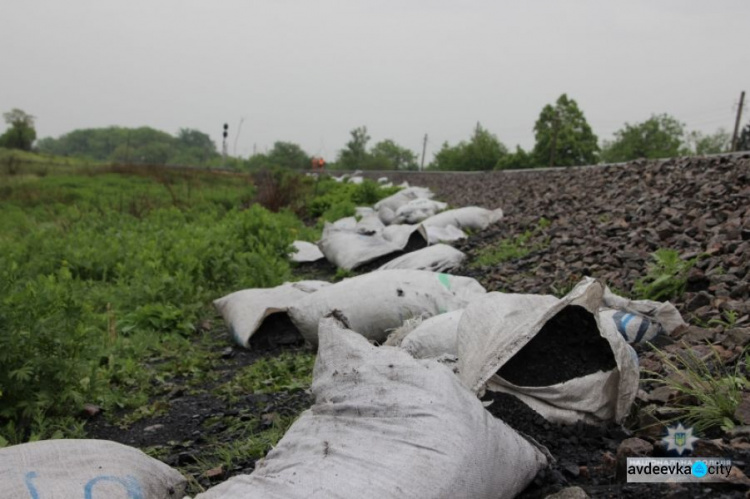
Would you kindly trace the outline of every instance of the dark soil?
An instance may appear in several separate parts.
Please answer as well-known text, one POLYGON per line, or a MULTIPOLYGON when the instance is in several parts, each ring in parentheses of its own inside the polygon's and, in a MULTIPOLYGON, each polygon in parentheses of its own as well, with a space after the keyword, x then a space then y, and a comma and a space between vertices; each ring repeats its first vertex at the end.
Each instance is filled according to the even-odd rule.
POLYGON ((301 334, 290 318, 288 314, 284 312, 268 315, 257 331, 250 339, 250 344, 251 350, 272 350, 279 347, 288 346, 302 346, 305 341, 301 334))
MULTIPOLYGON (((220 361, 213 369, 217 374, 214 380, 198 388, 192 385, 188 379, 173 379, 162 396, 155 397, 149 403, 162 409, 155 415, 145 417, 123 428, 111 423, 120 419, 126 412, 111 415, 100 413, 89 420, 86 425, 87 438, 111 440, 147 450, 169 465, 184 469, 198 466, 198 459, 209 454, 219 445, 226 444, 245 437, 248 431, 255 432, 267 429, 276 417, 295 416, 311 406, 315 400, 309 392, 302 390, 284 391, 266 394, 249 394, 231 403, 214 393, 215 389, 233 378, 238 371, 261 358, 272 357, 299 348, 287 346, 261 350, 249 350, 235 346, 226 328, 218 327, 202 334, 216 335, 223 339, 215 345, 220 361), (258 421, 252 429, 237 423, 254 421, 258 421)), ((249 457, 243 460, 233 461, 233 467, 214 477, 206 477, 204 468, 190 475, 205 489, 236 474, 246 474, 253 471, 256 459, 249 457)), ((285 324, 282 319, 275 324, 285 324)))
POLYGON ((545 386, 552 385, 600 371, 609 371, 616 367, 614 356, 607 340, 600 336, 596 322, 592 314, 580 306, 572 305, 564 308, 544 325, 538 334, 504 365, 498 372, 501 377, 517 386, 545 386))
POLYGON ((316 280, 331 281, 337 270, 336 266, 332 264, 324 258, 314 262, 298 263, 294 264, 294 273, 297 278, 307 280, 316 280))
POLYGON ((594 426, 580 423, 575 425, 559 425, 548 421, 513 395, 488 391, 483 400, 493 402, 487 409, 491 414, 526 436, 545 446, 557 461, 548 468, 540 472, 532 483, 518 497, 524 499, 541 499, 566 487, 581 486, 590 496, 599 498, 620 497, 636 498, 671 497, 711 498, 715 497, 744 498, 746 493, 740 488, 722 484, 681 485, 655 484, 629 484, 617 481, 614 457, 621 441, 633 435, 630 431, 618 425, 613 424, 594 426))

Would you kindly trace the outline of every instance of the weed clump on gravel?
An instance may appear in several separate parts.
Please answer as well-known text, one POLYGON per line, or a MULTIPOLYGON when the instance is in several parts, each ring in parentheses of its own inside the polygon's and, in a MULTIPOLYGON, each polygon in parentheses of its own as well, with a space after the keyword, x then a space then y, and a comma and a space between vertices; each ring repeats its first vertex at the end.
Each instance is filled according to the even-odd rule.
POLYGON ((502 239, 498 244, 484 248, 480 251, 476 260, 471 266, 478 267, 493 266, 504 262, 522 258, 534 251, 540 250, 548 245, 548 239, 532 243, 533 237, 545 229, 550 226, 550 221, 542 217, 534 228, 526 231, 513 237, 502 239))
POLYGON ((666 249, 660 249, 652 254, 652 262, 648 265, 648 274, 634 283, 633 291, 636 296, 642 299, 661 301, 678 298, 684 293, 687 282, 688 273, 698 261, 699 257, 684 261, 676 250, 666 249))
POLYGON ((664 351, 654 348, 654 350, 666 368, 668 374, 663 377, 652 371, 646 371, 648 375, 655 377, 646 380, 667 386, 677 392, 679 396, 675 401, 675 406, 670 408, 680 413, 676 420, 683 417, 686 422, 692 425, 699 431, 719 427, 726 431, 732 428, 739 422, 735 420, 735 413, 742 399, 742 391, 750 389, 750 381, 747 376, 750 371, 750 351, 746 347, 733 368, 727 366, 714 345, 710 346, 711 352, 705 355, 700 355, 684 343, 684 351, 673 360, 664 351))

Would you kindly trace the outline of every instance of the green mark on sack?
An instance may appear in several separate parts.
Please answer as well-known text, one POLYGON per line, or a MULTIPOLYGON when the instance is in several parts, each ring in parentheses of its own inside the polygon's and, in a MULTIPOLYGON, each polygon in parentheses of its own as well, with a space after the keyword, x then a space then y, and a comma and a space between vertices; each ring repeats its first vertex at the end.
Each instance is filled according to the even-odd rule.
POLYGON ((451 290, 450 277, 449 275, 443 273, 439 273, 441 274, 438 274, 438 279, 443 286, 450 291, 451 290))

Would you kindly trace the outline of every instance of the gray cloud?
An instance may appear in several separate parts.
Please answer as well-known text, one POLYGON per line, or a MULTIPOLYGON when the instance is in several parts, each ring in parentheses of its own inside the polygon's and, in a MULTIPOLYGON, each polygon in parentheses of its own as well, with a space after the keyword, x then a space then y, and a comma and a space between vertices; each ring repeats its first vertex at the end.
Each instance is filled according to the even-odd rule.
POLYGON ((750 83, 750 52, 746 47, 746 23, 750 16, 750 3, 743 1, 536 1, 363 1, 227 0, 216 2, 189 0, 113 0, 23 1, 3 0, 0 34, 1 53, 0 108, 19 107, 37 116, 39 136, 55 136, 80 127, 149 125, 173 133, 180 127, 199 128, 218 140, 222 123, 231 123, 230 153, 240 117, 245 118, 236 153, 245 155, 271 146, 276 139, 299 142, 308 152, 333 158, 355 126, 366 125, 375 141, 389 137, 418 152, 424 132, 430 135, 430 152, 444 141, 466 140, 478 120, 510 147, 533 147, 533 125, 542 107, 564 92, 578 101, 599 138, 607 138, 625 122, 641 121, 653 113, 669 112, 692 128, 709 132, 733 125, 733 104, 750 83))

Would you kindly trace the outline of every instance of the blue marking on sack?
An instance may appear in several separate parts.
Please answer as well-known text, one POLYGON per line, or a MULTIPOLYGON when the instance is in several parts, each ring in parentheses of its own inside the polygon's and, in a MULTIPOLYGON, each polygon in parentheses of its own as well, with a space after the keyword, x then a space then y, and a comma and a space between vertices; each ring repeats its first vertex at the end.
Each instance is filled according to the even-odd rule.
POLYGON ((617 330, 626 341, 631 341, 628 337, 627 330, 627 325, 635 316, 632 314, 621 311, 617 311, 613 316, 613 319, 615 323, 617 330))
POLYGON ((32 482, 32 480, 38 476, 37 472, 32 471, 25 474, 24 478, 25 484, 29 492, 31 499, 39 499, 39 494, 36 488, 32 482))
POLYGON ((93 489, 96 484, 100 482, 113 482, 122 485, 126 491, 129 499, 144 499, 143 491, 138 480, 132 476, 126 476, 125 478, 114 476, 110 476, 102 475, 91 480, 85 485, 84 492, 84 499, 93 499, 93 489))
POLYGON ((642 340, 646 332, 647 332, 651 325, 651 323, 648 319, 644 317, 640 325, 636 336, 635 343, 640 343, 642 340))
POLYGON ((625 334, 627 326, 632 319, 635 318, 634 314, 627 313, 621 318, 620 323, 620 324, 622 328, 622 333, 625 334))

